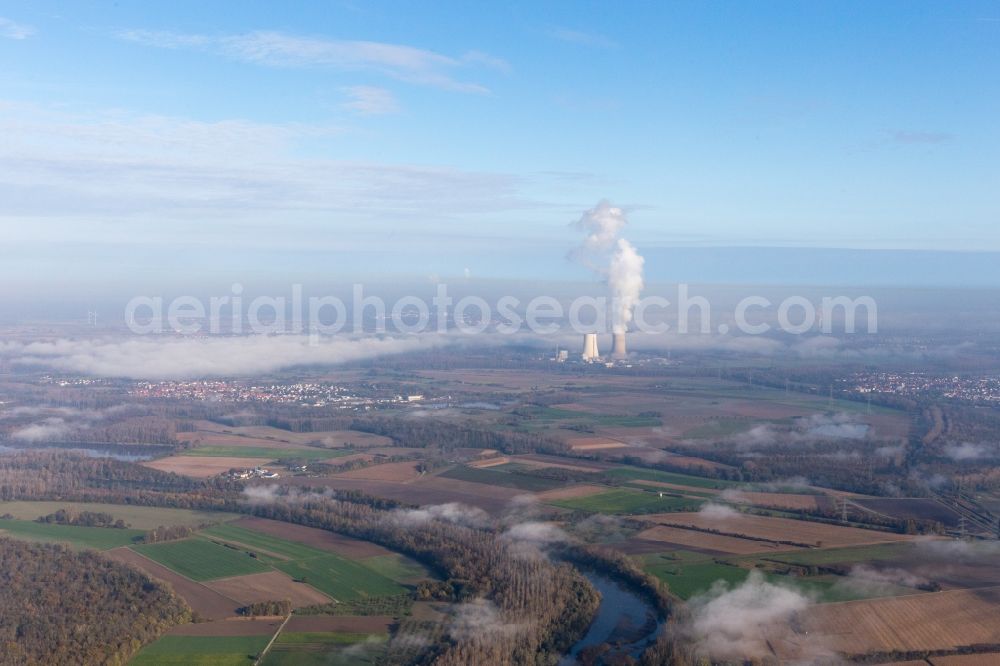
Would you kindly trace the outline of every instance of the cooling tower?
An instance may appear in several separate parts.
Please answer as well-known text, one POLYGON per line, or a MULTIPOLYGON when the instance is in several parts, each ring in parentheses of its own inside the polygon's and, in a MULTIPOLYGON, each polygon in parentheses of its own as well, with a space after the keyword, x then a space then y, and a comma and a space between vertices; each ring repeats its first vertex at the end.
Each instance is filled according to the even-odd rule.
POLYGON ((612 358, 617 359, 623 359, 627 357, 625 334, 624 332, 619 333, 613 333, 612 344, 612 358))
POLYGON ((582 358, 582 360, 590 362, 598 360, 599 356, 596 333, 588 333, 584 335, 582 358))

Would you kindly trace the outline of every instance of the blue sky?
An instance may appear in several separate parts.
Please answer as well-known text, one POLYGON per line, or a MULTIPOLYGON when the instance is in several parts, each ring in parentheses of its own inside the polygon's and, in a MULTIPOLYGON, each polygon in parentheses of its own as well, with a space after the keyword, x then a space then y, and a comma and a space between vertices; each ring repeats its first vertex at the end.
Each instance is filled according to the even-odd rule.
MULTIPOLYGON (((9 2, 0 3, 0 249, 5 255, 0 276, 17 287, 83 281, 237 279, 248 272, 301 279, 308 273, 349 277, 441 274, 550 279, 586 276, 563 258, 577 239, 567 225, 598 200, 607 198, 629 210, 628 238, 652 259, 689 247, 781 247, 1000 252, 1000 2, 657 3, 9 2)), ((654 261, 646 261, 649 275, 682 279, 654 261)))

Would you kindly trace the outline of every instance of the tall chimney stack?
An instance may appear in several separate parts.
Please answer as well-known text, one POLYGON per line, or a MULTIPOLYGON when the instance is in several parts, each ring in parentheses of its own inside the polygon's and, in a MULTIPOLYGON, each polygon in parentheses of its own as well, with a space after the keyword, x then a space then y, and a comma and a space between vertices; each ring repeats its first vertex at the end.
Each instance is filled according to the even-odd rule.
POLYGON ((612 339, 612 359, 623 359, 627 357, 625 334, 624 332, 614 332, 612 339))
POLYGON ((584 338, 582 356, 583 361, 592 362, 598 360, 599 354, 597 343, 597 333, 585 333, 584 338))

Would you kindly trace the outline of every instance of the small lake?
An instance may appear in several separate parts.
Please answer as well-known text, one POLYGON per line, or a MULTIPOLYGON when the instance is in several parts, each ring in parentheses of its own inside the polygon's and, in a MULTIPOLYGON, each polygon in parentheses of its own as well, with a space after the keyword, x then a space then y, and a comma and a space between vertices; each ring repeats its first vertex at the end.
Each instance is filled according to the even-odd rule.
POLYGON ((573 666, 578 663, 576 655, 585 648, 606 643, 613 645, 612 651, 605 656, 626 654, 637 659, 644 650, 656 640, 662 627, 654 607, 639 595, 604 575, 588 570, 580 571, 601 594, 601 601, 597 613, 584 637, 571 648, 568 654, 560 660, 559 666, 573 666))

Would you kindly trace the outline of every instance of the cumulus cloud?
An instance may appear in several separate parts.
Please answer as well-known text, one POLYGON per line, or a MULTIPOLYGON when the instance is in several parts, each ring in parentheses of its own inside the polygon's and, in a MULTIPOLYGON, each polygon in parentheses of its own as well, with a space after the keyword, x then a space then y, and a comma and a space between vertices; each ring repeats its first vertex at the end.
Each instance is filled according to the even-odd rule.
POLYGON ((180 338, 143 337, 121 340, 85 340, 63 339, 52 341, 0 345, 0 355, 11 357, 19 364, 41 365, 61 370, 97 376, 139 379, 177 379, 265 374, 286 368, 305 365, 331 365, 405 352, 431 349, 448 343, 447 337, 429 334, 425 336, 398 337, 326 338, 315 340, 307 336, 184 337, 180 338))
POLYGON ((717 582, 708 593, 692 598, 689 602, 691 614, 686 630, 699 652, 720 660, 735 660, 741 663, 746 659, 772 655, 765 640, 768 630, 786 623, 796 614, 809 608, 813 602, 809 597, 792 588, 768 583, 760 572, 752 571, 745 582, 731 589, 722 581, 717 582))
POLYGON ((435 520, 458 524, 470 527, 482 527, 489 524, 489 515, 481 509, 454 502, 436 505, 430 505, 415 509, 398 509, 391 512, 390 519, 398 524, 411 527, 423 525, 435 520))

